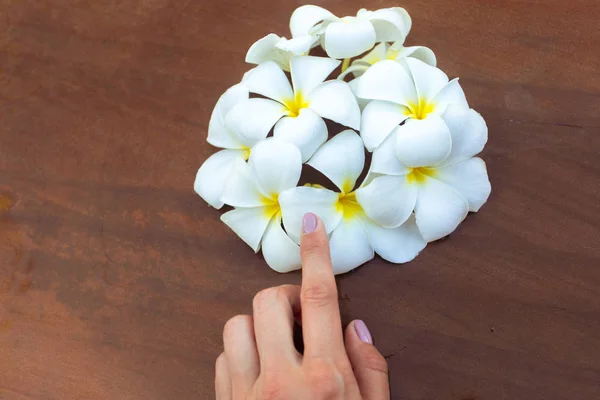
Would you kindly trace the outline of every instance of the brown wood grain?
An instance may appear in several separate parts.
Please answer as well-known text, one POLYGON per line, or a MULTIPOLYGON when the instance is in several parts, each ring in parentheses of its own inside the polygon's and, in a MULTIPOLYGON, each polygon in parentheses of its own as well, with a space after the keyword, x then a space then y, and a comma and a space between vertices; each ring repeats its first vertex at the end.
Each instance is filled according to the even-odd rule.
MULTIPOLYGON (((0 400, 58 399, 213 399, 213 361, 220 351, 222 324, 234 314, 249 312, 252 296, 262 288, 299 281, 299 274, 277 275, 219 221, 219 212, 209 208, 191 189, 197 167, 214 151, 205 141, 209 115, 219 95, 250 67, 242 63, 249 44, 271 31, 286 35, 289 15, 301 1, 183 0, 0 0, 0 400)), ((600 396, 600 4, 595 0, 406 0, 400 4, 391 1, 327 0, 314 2, 340 14, 351 14, 362 6, 372 9, 401 4, 412 14, 414 25, 408 43, 431 46, 449 76, 459 76, 471 105, 486 117, 491 137, 483 156, 488 165, 494 193, 480 213, 472 216, 449 239, 431 245, 412 263, 398 267, 376 260, 339 280, 344 320, 364 318, 390 364, 393 398, 414 400, 525 399, 599 400, 600 396)))

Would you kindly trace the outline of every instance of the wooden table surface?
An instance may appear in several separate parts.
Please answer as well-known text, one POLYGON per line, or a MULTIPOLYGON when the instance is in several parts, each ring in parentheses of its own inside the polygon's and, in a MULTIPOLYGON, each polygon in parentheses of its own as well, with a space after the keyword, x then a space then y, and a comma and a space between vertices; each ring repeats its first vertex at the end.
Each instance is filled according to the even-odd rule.
MULTIPOLYGON (((256 39, 272 31, 288 35, 288 18, 301 1, 237 0, 0 0, 0 398, 8 400, 51 399, 213 399, 213 363, 221 348, 221 325, 234 314, 250 312, 252 295, 264 287, 300 281, 300 274, 277 275, 219 221, 219 212, 208 207, 191 189, 197 168, 214 151, 205 141, 210 113, 219 95, 249 68, 243 61, 247 48, 256 39)), ((479 214, 471 216, 449 239, 431 245, 414 262, 398 267, 377 260, 338 279, 344 320, 364 318, 390 365, 393 399, 546 399, 589 400, 600 399, 600 4, 595 0, 405 0, 402 4, 376 0, 314 1, 338 14, 351 14, 362 6, 372 9, 403 4, 415 21, 408 43, 431 46, 449 76, 459 76, 471 105, 485 116, 491 136, 483 157, 487 162, 494 193, 479 214)))

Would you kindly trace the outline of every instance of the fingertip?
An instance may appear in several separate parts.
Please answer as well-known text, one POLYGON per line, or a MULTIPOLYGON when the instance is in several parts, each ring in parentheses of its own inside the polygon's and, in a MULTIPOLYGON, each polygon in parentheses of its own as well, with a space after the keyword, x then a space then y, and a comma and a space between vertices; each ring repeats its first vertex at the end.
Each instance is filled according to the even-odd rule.
POLYGON ((356 325, 359 320, 353 320, 346 326, 345 333, 345 340, 347 344, 347 346, 355 347, 356 345, 360 345, 364 343, 361 339, 358 334, 356 325))
POLYGON ((360 320, 354 320, 347 326, 345 334, 347 353, 361 391, 368 399, 389 399, 389 383, 388 366, 385 359, 373 344, 373 339, 364 322, 360 320))
POLYGON ((375 349, 373 337, 366 325, 364 321, 357 319, 350 322, 346 327, 344 334, 346 347, 347 351, 356 354, 366 351, 371 348, 375 349))
POLYGON ((360 340, 364 343, 373 344, 373 339, 371 334, 366 324, 361 320, 354 320, 353 323, 354 333, 358 338, 360 340))
POLYGON ((215 364, 215 369, 218 370, 223 368, 227 366, 227 362, 225 353, 223 351, 217 358, 215 364))
POLYGON ((315 213, 307 212, 303 217, 302 223, 302 227, 303 233, 304 235, 312 233, 316 230, 318 226, 320 221, 317 215, 313 214, 315 213))
POLYGON ((318 256, 322 261, 329 259, 329 242, 324 224, 318 216, 312 213, 306 213, 303 218, 303 233, 301 239, 301 254, 304 265, 308 261, 307 259, 314 255, 318 256))

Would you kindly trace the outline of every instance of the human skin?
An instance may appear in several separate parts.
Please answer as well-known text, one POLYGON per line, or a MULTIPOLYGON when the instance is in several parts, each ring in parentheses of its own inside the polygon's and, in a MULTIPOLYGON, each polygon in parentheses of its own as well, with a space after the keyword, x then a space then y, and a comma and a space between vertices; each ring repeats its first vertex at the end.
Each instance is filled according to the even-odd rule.
POLYGON ((351 322, 343 334, 336 286, 331 264, 328 239, 323 224, 314 214, 309 213, 304 216, 301 242, 302 272, 302 287, 287 285, 265 289, 257 294, 253 301, 253 315, 238 315, 227 321, 223 332, 224 352, 217 358, 215 380, 216 400, 286 400, 307 399, 314 400, 345 399, 388 400, 390 396, 387 364, 384 358, 373 345, 372 337, 364 322, 357 320, 351 322), (300 354, 295 348, 293 340, 294 320, 300 318, 304 343, 304 353, 300 354))

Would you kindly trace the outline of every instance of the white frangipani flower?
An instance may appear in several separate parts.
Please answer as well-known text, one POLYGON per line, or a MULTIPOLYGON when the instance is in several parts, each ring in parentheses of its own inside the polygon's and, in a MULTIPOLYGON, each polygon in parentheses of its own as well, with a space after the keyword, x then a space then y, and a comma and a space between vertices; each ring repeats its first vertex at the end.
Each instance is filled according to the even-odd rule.
POLYGON ((476 111, 454 104, 447 106, 441 117, 450 130, 452 148, 448 155, 442 160, 434 164, 427 164, 427 158, 420 159, 423 152, 415 155, 417 167, 410 167, 402 162, 404 153, 399 151, 403 129, 413 129, 400 127, 396 128, 374 152, 370 172, 376 175, 381 174, 386 176, 377 178, 368 186, 380 195, 395 199, 402 212, 397 210, 399 216, 414 210, 417 225, 423 237, 430 242, 445 237, 455 230, 469 212, 477 212, 488 199, 491 189, 484 161, 474 156, 481 152, 487 141, 488 131, 484 120, 476 111))
POLYGON ((288 272, 301 268, 300 243, 303 216, 311 211, 321 218, 329 235, 332 264, 336 274, 348 272, 373 258, 375 254, 392 263, 404 263, 413 260, 427 244, 453 232, 469 213, 478 211, 488 199, 491 189, 485 163, 477 157, 487 142, 487 127, 481 115, 470 109, 458 80, 451 80, 437 67, 435 54, 424 46, 403 47, 412 23, 407 11, 399 7, 370 11, 362 9, 354 16, 339 18, 322 7, 301 5, 293 14, 290 21, 292 40, 271 33, 253 44, 246 55, 246 61, 257 66, 245 74, 241 83, 228 89, 217 102, 210 119, 207 142, 221 150, 206 160, 197 173, 193 189, 215 209, 227 205, 234 207, 220 218, 256 252, 261 250, 268 265, 277 272, 288 272), (304 162, 322 173, 337 189, 331 190, 319 185, 298 186, 304 162), (329 140, 327 119, 347 128, 329 140), (359 182, 365 166, 365 148, 372 154, 365 179, 359 182), (308 54, 320 44, 329 57, 313 57, 308 54), (341 73, 337 79, 327 80, 341 64, 341 73), (348 74, 355 78, 346 84, 348 74))
POLYGON ((357 60, 359 62, 363 62, 372 65, 380 61, 386 60, 394 60, 398 61, 402 59, 410 57, 418 59, 433 67, 437 66, 437 60, 434 52, 427 47, 421 46, 413 46, 405 47, 403 41, 398 41, 391 45, 387 43, 382 43, 379 45, 371 52, 361 59, 357 60))
POLYGON ((284 37, 280 37, 275 34, 270 34, 256 42, 251 46, 246 56, 246 62, 252 64, 261 64, 267 61, 274 61, 286 72, 290 72, 290 62, 293 57, 307 55, 318 40, 317 36, 308 35, 295 38, 289 40, 284 37))
POLYGON ((405 9, 398 7, 382 9, 375 11, 369 11, 365 9, 359 10, 356 17, 348 17, 340 18, 323 8, 312 5, 306 5, 295 10, 290 21, 290 28, 294 38, 309 35, 320 35, 322 45, 329 57, 338 59, 355 57, 373 48, 376 43, 383 42, 403 42, 410 30, 412 24, 410 16, 405 9))
POLYGON ((371 187, 377 180, 366 186, 353 190, 364 167, 365 155, 362 140, 355 132, 348 130, 337 135, 321 147, 310 160, 308 164, 321 172, 339 188, 339 193, 320 187, 301 187, 290 189, 280 194, 279 199, 283 216, 283 223, 290 237, 299 243, 302 217, 307 212, 313 212, 321 218, 330 236, 331 257, 335 274, 345 273, 372 259, 376 253, 386 260, 396 263, 403 263, 414 259, 426 245, 416 226, 410 209, 406 215, 398 215, 404 209, 398 206, 398 199, 387 197, 378 192, 378 188, 371 187), (396 228, 390 229, 383 226, 391 222, 396 228))
POLYGON ((299 248, 296 242, 292 241, 282 228, 281 213, 279 202, 280 193, 297 185, 302 169, 301 154, 295 146, 270 138, 253 147, 248 163, 241 161, 237 162, 221 198, 223 202, 237 208, 222 215, 221 220, 227 225, 257 253, 261 248, 268 265, 274 270, 280 272, 287 272, 301 268, 299 248))
MULTIPOLYGON (((384 60, 388 60, 401 61, 408 57, 412 57, 420 60, 432 66, 436 65, 437 61, 434 52, 426 47, 420 46, 404 47, 402 42, 398 42, 390 46, 388 43, 382 42, 375 47, 372 51, 360 59, 353 61, 351 66, 344 71, 344 69, 337 79, 343 80, 349 74, 353 74, 356 78, 349 82, 354 94, 357 95, 360 78, 372 65, 384 60)), ((356 97, 362 112, 370 101, 368 100, 356 97)))
POLYGON ((419 46, 404 47, 402 42, 397 42, 393 45, 383 42, 376 46, 373 50, 363 57, 352 62, 351 66, 340 74, 339 79, 344 79, 345 76, 351 73, 356 77, 359 77, 374 64, 384 60, 389 60, 400 61, 408 57, 412 57, 420 60, 431 66, 435 67, 437 62, 434 52, 427 47, 419 46))
POLYGON ((236 127, 241 131, 241 135, 251 137, 257 126, 262 127, 257 131, 270 130, 275 124, 274 137, 297 146, 301 153, 303 162, 307 161, 327 139, 328 133, 324 118, 354 129, 360 128, 360 109, 349 85, 345 82, 337 80, 323 82, 341 62, 327 58, 304 56, 292 58, 291 64, 292 87, 283 70, 273 61, 265 62, 247 73, 242 82, 250 91, 267 98, 252 98, 234 107, 227 117, 226 124, 232 128, 236 127))
POLYGON ((397 155, 403 164, 410 167, 421 167, 438 164, 448 156, 452 147, 451 135, 447 124, 442 115, 449 104, 455 104, 464 109, 468 109, 467 101, 457 79, 450 81, 445 73, 414 58, 408 58, 403 61, 404 66, 395 61, 381 61, 368 69, 360 79, 357 90, 357 96, 372 100, 364 109, 362 118, 361 135, 368 150, 373 151, 396 129, 398 138, 397 155))
POLYGON ((249 158, 252 147, 267 136, 269 129, 249 135, 241 136, 239 129, 229 129, 225 124, 226 117, 233 108, 249 99, 249 91, 244 85, 238 84, 227 90, 219 99, 213 111, 209 124, 207 142, 216 147, 224 149, 214 154, 205 161, 198 171, 194 185, 194 190, 210 205, 218 209, 222 207, 223 203, 220 198, 231 171, 236 161, 244 161, 249 158))

